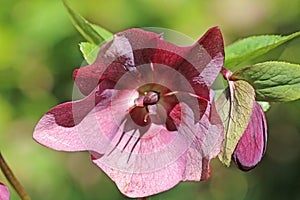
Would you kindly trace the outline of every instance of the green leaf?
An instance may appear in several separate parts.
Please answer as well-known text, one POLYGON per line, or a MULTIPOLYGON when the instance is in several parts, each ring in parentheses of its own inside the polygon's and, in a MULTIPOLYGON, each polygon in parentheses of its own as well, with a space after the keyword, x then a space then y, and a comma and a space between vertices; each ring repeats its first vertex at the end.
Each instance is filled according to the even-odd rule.
POLYGON ((257 101, 258 105, 259 103, 265 113, 267 111, 269 110, 271 106, 269 102, 261 101, 257 101))
POLYGON ((82 53, 84 57, 88 64, 92 64, 96 60, 98 53, 100 49, 100 47, 94 44, 87 42, 82 42, 78 45, 80 46, 80 50, 82 53))
POLYGON ((105 41, 109 41, 112 40, 113 34, 107 30, 97 25, 90 23, 90 24, 94 29, 105 41))
POLYGON ((224 126, 224 141, 223 141, 220 154, 218 156, 221 162, 229 167, 231 161, 231 157, 235 149, 238 142, 245 130, 249 122, 253 107, 255 99, 254 100, 255 93, 253 88, 248 82, 241 80, 236 81, 229 81, 229 86, 220 96, 217 100, 216 103, 217 110, 223 122, 224 126))
POLYGON ((232 68, 237 65, 243 62, 244 61, 252 59, 264 54, 282 44, 296 37, 300 36, 300 31, 287 36, 271 35, 253 36, 238 41, 230 45, 225 48, 225 67, 228 68, 232 68))
POLYGON ((255 88, 257 100, 273 102, 283 102, 292 101, 300 98, 300 65, 283 62, 270 61, 270 62, 259 63, 252 66, 240 69, 233 73, 232 78, 245 80, 251 84, 255 88))
POLYGON ((106 41, 110 40, 112 37, 112 33, 100 27, 89 22, 85 19, 73 9, 68 5, 67 1, 64 1, 64 4, 67 10, 73 24, 79 32, 85 39, 91 43, 96 44, 94 45, 99 45, 106 41))

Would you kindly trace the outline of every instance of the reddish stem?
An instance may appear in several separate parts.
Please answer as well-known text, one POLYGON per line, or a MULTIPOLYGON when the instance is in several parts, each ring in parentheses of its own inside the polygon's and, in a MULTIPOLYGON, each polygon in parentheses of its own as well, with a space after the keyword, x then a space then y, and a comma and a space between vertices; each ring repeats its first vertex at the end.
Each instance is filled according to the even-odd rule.
POLYGON ((225 80, 226 79, 228 81, 229 81, 231 76, 233 73, 229 70, 223 67, 222 68, 221 72, 225 80))

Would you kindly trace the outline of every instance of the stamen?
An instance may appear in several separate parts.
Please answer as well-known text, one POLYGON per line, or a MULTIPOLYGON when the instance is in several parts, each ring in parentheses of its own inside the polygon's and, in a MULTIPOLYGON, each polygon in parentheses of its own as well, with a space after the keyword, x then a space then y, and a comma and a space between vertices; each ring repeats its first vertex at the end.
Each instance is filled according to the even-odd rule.
POLYGON ((177 91, 173 91, 165 94, 163 95, 165 96, 169 96, 174 95, 180 93, 185 93, 189 95, 198 99, 204 100, 204 101, 208 102, 210 101, 202 97, 192 93, 186 92, 177 91))
POLYGON ((202 97, 192 93, 188 93, 190 96, 203 100, 207 102, 208 102, 210 101, 202 97))
POLYGON ((164 94, 164 96, 170 96, 178 93, 178 91, 174 91, 164 94))
POLYGON ((149 113, 146 113, 145 117, 144 115, 144 120, 143 120, 146 124, 147 122, 149 117, 149 113))
POLYGON ((150 66, 153 73, 154 71, 154 66, 152 62, 150 62, 150 66))
POLYGON ((158 93, 154 91, 148 91, 150 92, 145 92, 145 95, 143 101, 143 105, 149 105, 156 104, 159 100, 159 93, 158 93))
POLYGON ((143 102, 145 97, 143 96, 140 97, 134 100, 134 105, 127 109, 127 112, 131 112, 134 108, 139 107, 143 107, 144 105, 144 103, 143 102))

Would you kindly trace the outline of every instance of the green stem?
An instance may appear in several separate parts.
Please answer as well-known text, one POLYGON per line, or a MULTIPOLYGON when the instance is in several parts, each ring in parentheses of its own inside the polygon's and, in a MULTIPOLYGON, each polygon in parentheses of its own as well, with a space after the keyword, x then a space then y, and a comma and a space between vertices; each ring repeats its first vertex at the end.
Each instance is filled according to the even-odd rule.
POLYGON ((3 173, 12 186, 18 194, 20 196, 21 200, 30 200, 30 198, 29 196, 24 189, 20 183, 14 175, 13 173, 7 164, 2 155, 0 151, 0 167, 3 173))
POLYGON ((148 200, 148 197, 144 197, 142 198, 137 198, 137 200, 148 200))

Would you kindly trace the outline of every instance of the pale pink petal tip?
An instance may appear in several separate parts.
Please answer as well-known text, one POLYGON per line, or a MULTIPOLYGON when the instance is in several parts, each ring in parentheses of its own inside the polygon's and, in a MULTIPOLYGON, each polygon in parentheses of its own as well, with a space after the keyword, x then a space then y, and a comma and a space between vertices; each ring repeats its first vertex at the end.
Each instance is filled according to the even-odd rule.
POLYGON ((10 193, 7 187, 8 186, 3 185, 5 184, 0 183, 0 200, 9 200, 10 198, 10 193))

